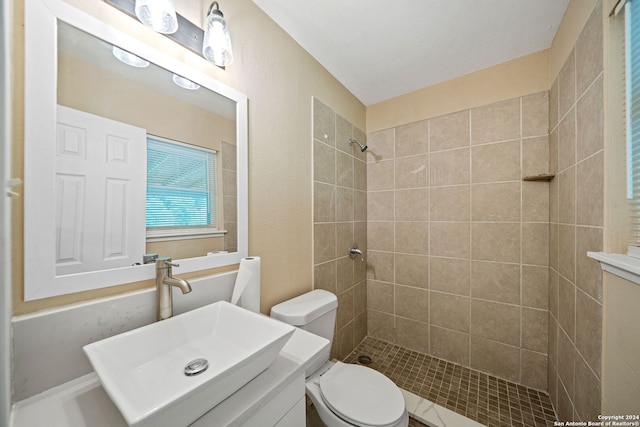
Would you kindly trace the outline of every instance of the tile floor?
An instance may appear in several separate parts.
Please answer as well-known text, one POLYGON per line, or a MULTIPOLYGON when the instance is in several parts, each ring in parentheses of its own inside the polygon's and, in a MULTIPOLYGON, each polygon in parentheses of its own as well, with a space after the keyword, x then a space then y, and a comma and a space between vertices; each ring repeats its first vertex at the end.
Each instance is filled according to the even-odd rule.
MULTIPOLYGON (((358 356, 367 355, 373 360, 368 366, 386 375, 402 388, 487 426, 508 427, 553 426, 556 417, 548 395, 544 392, 532 389, 477 371, 373 338, 367 337, 344 361, 348 363, 358 363, 358 356)), ((425 426, 416 420, 411 420, 409 427, 420 427, 425 426)))

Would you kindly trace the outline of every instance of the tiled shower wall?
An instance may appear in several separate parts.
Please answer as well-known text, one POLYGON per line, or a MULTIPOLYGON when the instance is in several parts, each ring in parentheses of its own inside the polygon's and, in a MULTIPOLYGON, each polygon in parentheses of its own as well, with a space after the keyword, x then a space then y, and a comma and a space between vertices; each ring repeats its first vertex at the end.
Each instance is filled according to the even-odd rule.
POLYGON ((364 145, 366 141, 365 134, 314 97, 313 104, 313 134, 314 236, 314 289, 327 289, 338 296, 338 309, 332 351, 332 357, 342 360, 365 338, 367 326, 366 293, 366 263, 359 258, 351 259, 348 251, 354 242, 366 257, 367 250, 367 178, 365 156, 356 146, 349 146, 349 139, 354 139, 364 145))
POLYGON ((522 177, 548 173, 548 92, 543 92, 368 134, 367 169, 368 270, 367 279, 368 335, 546 391, 548 314, 549 207, 549 182, 523 182, 522 177))
POLYGON ((586 251, 601 251, 603 247, 604 130, 603 61, 603 20, 602 7, 599 1, 581 33, 572 52, 557 77, 550 91, 550 166, 556 177, 550 184, 550 265, 549 354, 548 390, 560 420, 596 420, 600 410, 602 327, 602 274, 598 263, 586 256, 586 251))

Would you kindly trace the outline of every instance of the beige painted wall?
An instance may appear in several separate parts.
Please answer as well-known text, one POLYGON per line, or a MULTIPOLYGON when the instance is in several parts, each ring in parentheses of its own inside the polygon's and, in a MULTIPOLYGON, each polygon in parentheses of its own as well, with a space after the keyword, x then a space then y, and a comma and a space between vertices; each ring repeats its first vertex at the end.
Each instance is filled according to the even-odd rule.
MULTIPOLYGON (((365 128, 365 107, 250 0, 238 0, 221 4, 232 34, 235 62, 223 71, 160 35, 144 28, 137 22, 99 0, 68 0, 71 4, 106 22, 155 46, 191 66, 246 94, 249 100, 249 254, 262 256, 262 287, 261 310, 266 313, 276 303, 311 289, 313 269, 312 250, 312 96, 316 96, 360 129, 365 128)), ((21 114, 23 104, 22 85, 22 0, 15 2, 15 42, 14 59, 15 69, 14 129, 14 176, 22 175, 22 133, 23 121, 21 114)), ((131 284, 99 291, 60 297, 28 303, 22 302, 22 260, 17 256, 14 265, 14 313, 30 312, 43 308, 152 285, 148 283, 131 284)), ((17 203, 14 212, 14 236, 16 253, 21 253, 21 230, 22 206, 17 203)), ((209 6, 209 2, 202 2, 200 11, 209 6)))
POLYGON ((606 285, 604 289, 604 319, 602 398, 602 413, 607 415, 634 414, 640 413, 640 350, 640 336, 637 332, 640 321, 640 312, 636 304, 640 299, 640 286, 614 275, 605 273, 606 285))

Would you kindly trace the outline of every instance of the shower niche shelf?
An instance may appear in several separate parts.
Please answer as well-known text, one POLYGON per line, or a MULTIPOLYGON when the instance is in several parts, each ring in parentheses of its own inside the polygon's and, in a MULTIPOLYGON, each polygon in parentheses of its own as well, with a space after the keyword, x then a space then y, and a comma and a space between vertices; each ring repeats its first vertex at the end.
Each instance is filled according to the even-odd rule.
POLYGON ((548 182, 552 180, 555 176, 554 174, 540 174, 538 175, 526 176, 521 179, 524 181, 537 181, 548 182))

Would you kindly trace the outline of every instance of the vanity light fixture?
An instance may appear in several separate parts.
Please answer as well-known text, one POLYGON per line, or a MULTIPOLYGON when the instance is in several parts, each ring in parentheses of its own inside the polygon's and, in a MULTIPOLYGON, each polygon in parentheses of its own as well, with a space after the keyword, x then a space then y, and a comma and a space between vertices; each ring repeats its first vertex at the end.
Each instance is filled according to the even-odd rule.
POLYGON ((173 0, 135 0, 135 14, 142 23, 156 31, 165 34, 174 34, 178 29, 178 22, 173 0))
POLYGON ((112 46, 112 51, 113 55, 120 61, 127 65, 139 68, 144 68, 149 66, 149 62, 116 46, 112 46))
POLYGON ((210 6, 208 10, 204 32, 203 46, 202 53, 205 59, 221 67, 224 67, 232 63, 233 57, 231 42, 227 24, 222 13, 219 8, 218 2, 214 1, 210 6))
POLYGON ((185 89, 192 90, 196 90, 200 88, 200 85, 190 80, 176 74, 173 74, 173 75, 172 79, 175 84, 185 89))

